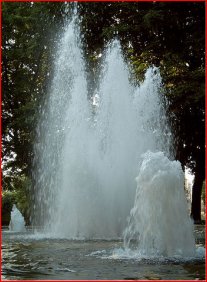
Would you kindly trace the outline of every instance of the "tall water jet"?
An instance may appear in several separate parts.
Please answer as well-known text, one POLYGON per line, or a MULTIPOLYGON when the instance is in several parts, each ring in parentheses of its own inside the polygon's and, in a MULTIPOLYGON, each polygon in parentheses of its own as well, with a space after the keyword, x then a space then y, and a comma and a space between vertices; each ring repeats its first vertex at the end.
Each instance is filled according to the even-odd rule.
MULTIPOLYGON (((127 219, 133 206, 136 197, 135 205, 138 210, 135 178, 143 166, 142 161, 142 155, 148 150, 155 152, 163 151, 166 155, 170 156, 170 134, 160 93, 162 86, 159 70, 151 67, 146 73, 145 80, 139 87, 132 86, 129 79, 129 68, 124 59, 119 41, 115 40, 110 43, 105 52, 101 77, 97 84, 96 93, 88 93, 84 59, 82 53, 80 38, 80 33, 75 16, 67 27, 60 43, 55 63, 54 76, 46 104, 43 108, 41 121, 38 127, 38 142, 35 147, 36 165, 37 169, 36 174, 36 199, 34 211, 47 232, 54 236, 70 238, 117 238, 123 236, 123 232, 127 226, 127 219)), ((136 212, 133 213, 131 222, 136 225, 136 212)), ((146 191, 143 201, 149 201, 146 191)), ((159 200, 158 195, 155 201, 156 205, 159 200)), ((164 186, 163 181, 160 189, 164 186)))
POLYGON ((40 121, 37 128, 37 141, 34 148, 35 156, 34 162, 36 183, 35 190, 35 203, 33 209, 33 224, 44 226, 45 230, 51 230, 54 226, 55 217, 59 208, 57 204, 58 193, 61 193, 63 185, 63 172, 65 164, 64 161, 64 153, 63 148, 65 141, 66 132, 71 130, 70 123, 78 121, 85 115, 85 106, 79 112, 79 108, 75 105, 80 103, 87 106, 86 87, 86 81, 84 71, 84 62, 82 58, 81 51, 78 40, 79 36, 79 30, 76 24, 77 19, 75 15, 69 25, 66 25, 65 32, 60 41, 54 67, 54 74, 49 93, 40 109, 40 121), (71 111, 71 116, 69 121, 66 119, 71 111), (76 114, 80 119, 76 119, 76 114))

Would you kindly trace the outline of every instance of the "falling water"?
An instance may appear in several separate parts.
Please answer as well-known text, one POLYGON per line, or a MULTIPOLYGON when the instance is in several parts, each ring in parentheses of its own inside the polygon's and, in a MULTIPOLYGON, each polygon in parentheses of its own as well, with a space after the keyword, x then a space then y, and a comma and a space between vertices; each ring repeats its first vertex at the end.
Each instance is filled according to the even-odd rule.
MULTIPOLYGON (((144 82, 138 87, 133 86, 129 79, 129 68, 123 57, 119 41, 115 40, 109 44, 105 52, 101 77, 97 84, 96 93, 88 93, 85 63, 82 53, 79 29, 74 18, 70 23, 62 38, 56 58, 53 80, 46 104, 43 108, 40 123, 37 131, 39 132, 38 141, 35 147, 36 165, 36 197, 34 212, 38 223, 45 227, 45 231, 55 236, 70 238, 115 238, 122 237, 124 229, 126 241, 130 242, 130 229, 133 237, 136 232, 129 227, 130 222, 138 228, 145 228, 145 222, 149 228, 161 222, 157 229, 152 228, 152 232, 159 230, 158 236, 168 230, 167 221, 163 222, 162 215, 167 213, 168 201, 172 201, 175 209, 179 201, 183 207, 181 213, 185 208, 185 204, 182 203, 184 196, 173 198, 174 184, 178 189, 183 190, 182 177, 175 181, 176 170, 174 162, 166 161, 168 170, 159 173, 159 165, 165 166, 165 156, 158 158, 157 163, 153 161, 146 175, 151 179, 156 178, 154 186, 163 184, 151 193, 148 181, 146 189, 142 185, 142 170, 145 165, 142 161, 142 154, 149 150, 153 152, 163 151, 166 155, 170 156, 170 134, 161 100, 161 80, 158 69, 150 68, 146 73, 144 82), (149 224, 152 209, 148 210, 151 205, 158 205, 163 201, 159 206, 166 209, 163 213, 158 209, 153 215, 153 224, 149 224), (138 189, 145 190, 140 198, 135 179, 138 174, 138 189), (142 223, 137 222, 146 211, 147 216, 143 217, 142 223), (162 191, 165 182, 169 184, 168 188, 162 191), (142 209, 139 216, 139 205, 142 209), (172 197, 168 199, 168 192, 172 197), (164 175, 164 180, 159 180, 164 175), (144 213, 145 203, 147 208, 144 213), (126 220, 130 215, 131 219, 126 220)), ((181 175, 181 169, 178 164, 178 174, 181 175)), ((177 225, 175 219, 172 224, 177 225)), ((184 213, 184 219, 188 216, 184 213)), ((171 227, 177 229, 176 225, 171 227)))

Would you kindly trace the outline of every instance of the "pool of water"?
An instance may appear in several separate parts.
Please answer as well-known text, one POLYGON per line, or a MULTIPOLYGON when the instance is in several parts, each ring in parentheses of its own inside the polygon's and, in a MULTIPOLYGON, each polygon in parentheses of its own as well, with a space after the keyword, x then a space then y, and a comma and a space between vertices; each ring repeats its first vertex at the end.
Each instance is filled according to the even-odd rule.
POLYGON ((204 227, 196 227, 197 255, 195 258, 185 258, 141 257, 134 252, 125 252, 123 249, 123 242, 120 240, 74 240, 47 238, 43 236, 35 234, 31 231, 24 233, 17 233, 6 230, 2 231, 2 279, 11 280, 34 280, 98 280, 102 279, 111 280, 109 279, 134 280, 138 279, 147 280, 195 280, 205 280, 205 257, 204 242, 205 236, 204 231, 204 227))

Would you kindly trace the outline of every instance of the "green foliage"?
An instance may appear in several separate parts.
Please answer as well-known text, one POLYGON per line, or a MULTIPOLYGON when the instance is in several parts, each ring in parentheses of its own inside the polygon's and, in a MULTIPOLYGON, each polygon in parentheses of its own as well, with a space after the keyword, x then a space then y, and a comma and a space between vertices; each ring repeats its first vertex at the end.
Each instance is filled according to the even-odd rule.
POLYGON ((150 55, 151 55, 149 51, 145 51, 141 53, 139 57, 132 55, 129 54, 133 52, 132 49, 129 52, 128 50, 129 55, 129 59, 131 67, 133 79, 136 81, 141 82, 143 82, 145 77, 145 74, 147 70, 150 66, 151 65, 149 59, 150 55))
POLYGON ((163 23, 164 17, 163 11, 161 10, 149 10, 149 12, 144 15, 143 20, 143 21, 146 26, 146 27, 155 29, 155 27, 156 27, 161 23, 163 23))

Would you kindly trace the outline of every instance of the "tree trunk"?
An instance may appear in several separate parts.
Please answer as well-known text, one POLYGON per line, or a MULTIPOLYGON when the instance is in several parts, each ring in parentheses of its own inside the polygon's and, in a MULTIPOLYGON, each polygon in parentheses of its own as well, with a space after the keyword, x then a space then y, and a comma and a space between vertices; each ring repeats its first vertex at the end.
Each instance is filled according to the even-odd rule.
POLYGON ((191 212, 191 216, 194 221, 194 223, 201 223, 201 195, 203 182, 205 179, 205 177, 200 172, 196 172, 193 186, 192 191, 192 201, 191 212))

